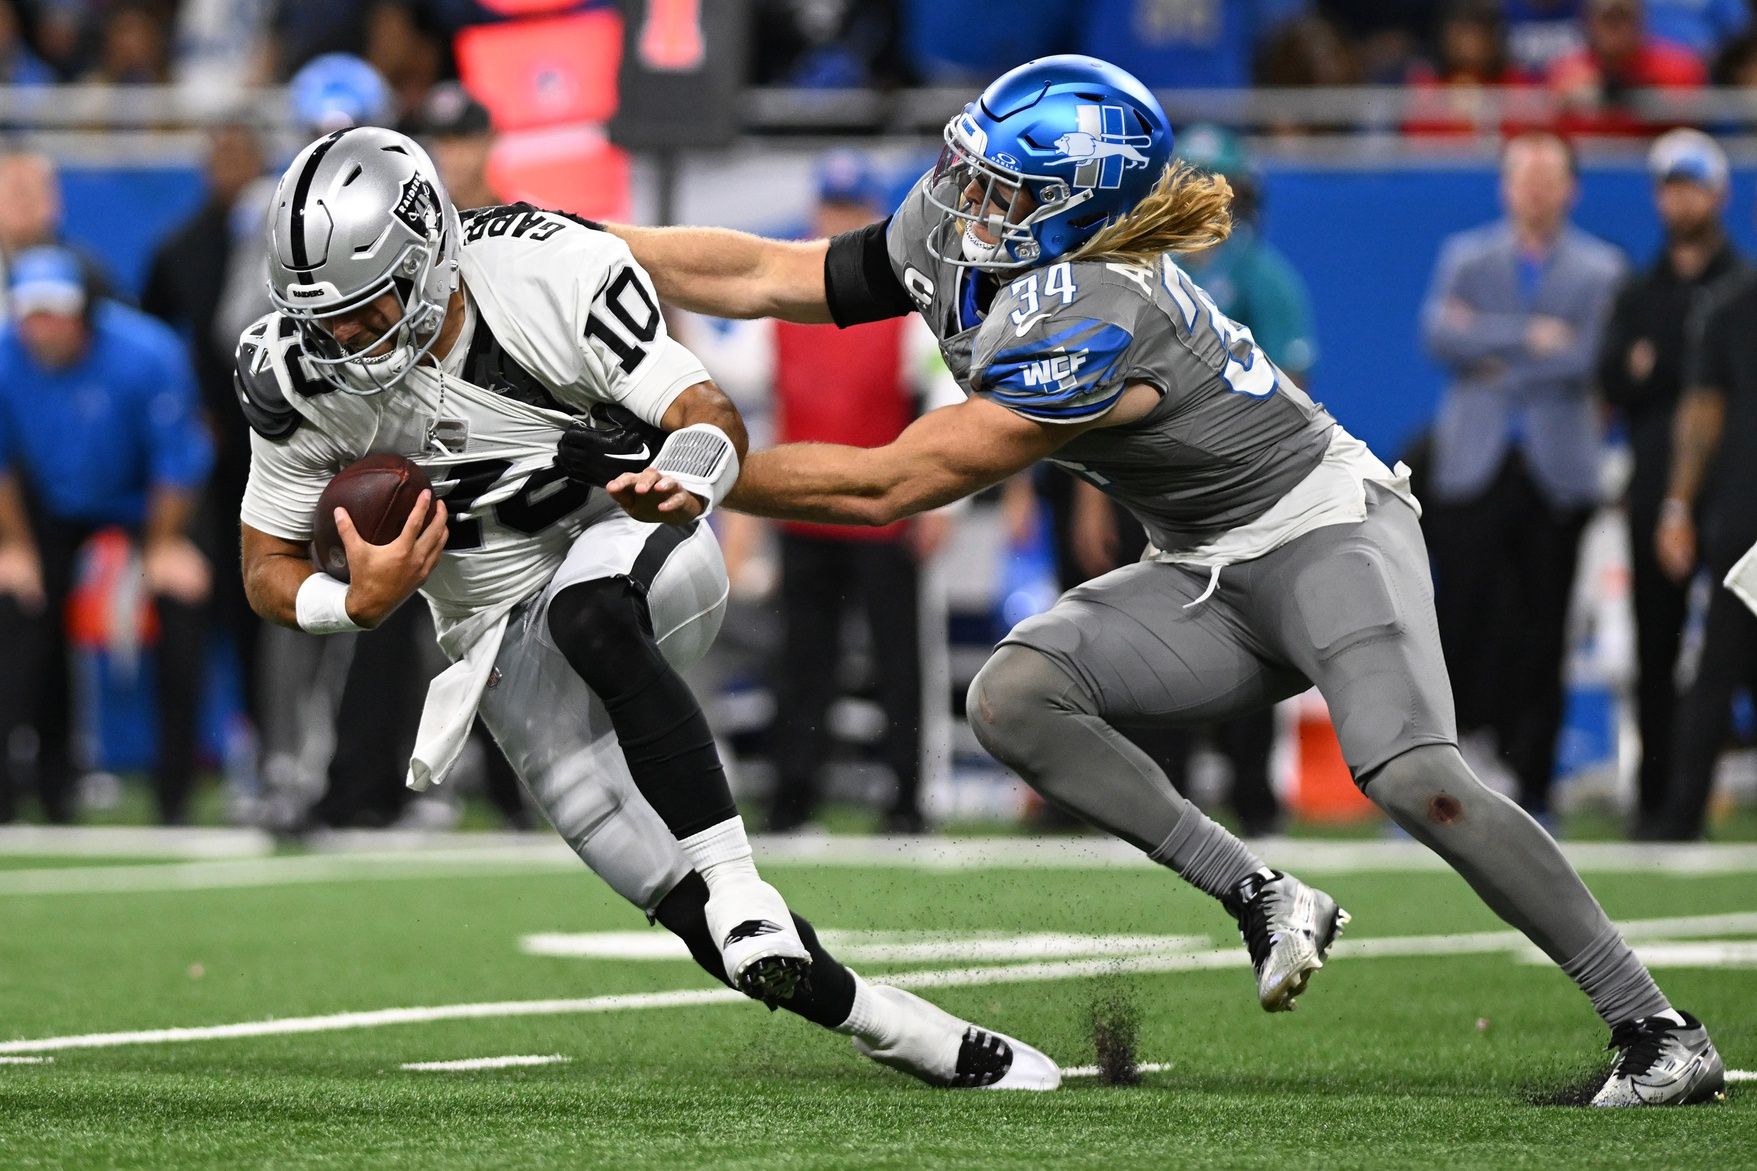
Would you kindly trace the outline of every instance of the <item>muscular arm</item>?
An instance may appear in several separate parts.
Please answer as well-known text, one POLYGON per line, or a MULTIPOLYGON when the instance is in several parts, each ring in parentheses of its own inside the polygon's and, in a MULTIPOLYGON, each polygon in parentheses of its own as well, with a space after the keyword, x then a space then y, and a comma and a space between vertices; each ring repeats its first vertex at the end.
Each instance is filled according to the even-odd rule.
POLYGON ((247 599, 253 610, 264 619, 286 627, 297 629, 295 602, 299 588, 314 570, 306 545, 265 533, 247 524, 241 524, 241 570, 247 599))
POLYGON ((713 382, 704 382, 688 387, 666 408, 661 424, 665 431, 672 432, 693 424, 705 423, 718 427, 732 442, 742 462, 748 448, 748 435, 740 413, 734 403, 713 382))
POLYGON ((1094 422, 1066 425, 1034 421, 980 398, 923 415, 889 445, 871 449, 829 444, 790 444, 751 455, 727 501, 728 507, 761 516, 822 522, 882 525, 954 501, 993 484, 1046 457, 1086 430, 1134 421, 1153 408, 1159 394, 1150 385, 1132 385, 1113 409, 1094 422))
POLYGON ((829 242, 823 239, 804 242, 778 241, 727 229, 691 227, 645 228, 612 223, 606 228, 624 241, 652 280, 662 300, 699 313, 728 318, 774 317, 801 323, 831 322, 826 292, 824 266, 829 242))
MULTIPOLYGON (((447 539, 447 509, 424 490, 399 535, 387 545, 371 545, 358 535, 344 510, 337 509, 337 528, 343 540, 351 573, 346 602, 347 616, 358 626, 369 629, 377 626, 420 587, 437 564, 447 539)), ((304 543, 270 535, 246 523, 242 524, 242 573, 246 596, 253 610, 266 620, 298 629, 297 600, 300 588, 315 571, 304 543)))

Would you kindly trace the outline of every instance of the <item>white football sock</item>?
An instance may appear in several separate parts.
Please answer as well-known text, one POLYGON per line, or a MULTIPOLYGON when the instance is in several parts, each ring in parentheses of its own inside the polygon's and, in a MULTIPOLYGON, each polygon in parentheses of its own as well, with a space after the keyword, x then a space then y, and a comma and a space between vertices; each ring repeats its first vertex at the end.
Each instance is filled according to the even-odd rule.
POLYGON ((855 986, 855 994, 848 1018, 840 1025, 834 1027, 834 1031, 859 1038, 876 1048, 888 1048, 896 1042, 900 1029, 901 1012, 895 1002, 875 994, 871 986, 850 968, 855 986))
POLYGON ((736 816, 679 841, 682 851, 707 884, 711 890, 719 883, 730 881, 760 880, 742 819, 736 816))

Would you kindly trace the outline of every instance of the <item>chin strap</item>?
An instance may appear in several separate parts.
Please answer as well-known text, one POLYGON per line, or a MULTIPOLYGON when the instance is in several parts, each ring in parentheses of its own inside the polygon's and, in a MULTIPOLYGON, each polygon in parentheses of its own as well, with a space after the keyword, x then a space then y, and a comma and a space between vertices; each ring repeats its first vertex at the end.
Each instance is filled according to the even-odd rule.
POLYGON ((695 423, 670 433, 661 447, 651 467, 675 480, 693 494, 705 500, 702 517, 711 512, 730 490, 738 478, 740 463, 736 448, 724 431, 710 423, 695 423))

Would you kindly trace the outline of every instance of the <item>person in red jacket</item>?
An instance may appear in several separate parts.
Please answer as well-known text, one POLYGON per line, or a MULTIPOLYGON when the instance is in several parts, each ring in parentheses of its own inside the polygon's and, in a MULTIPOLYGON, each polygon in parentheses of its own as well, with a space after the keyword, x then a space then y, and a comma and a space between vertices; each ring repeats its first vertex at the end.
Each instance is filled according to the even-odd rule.
MULTIPOLYGON (((875 696, 886 720, 880 755, 896 778, 896 793, 881 822, 885 832, 920 832, 926 827, 920 801, 923 688, 919 564, 934 551, 946 532, 944 518, 931 515, 878 528, 785 522, 779 525, 779 599, 784 631, 773 680, 779 709, 773 733, 776 780, 768 824, 772 831, 794 830, 814 818, 821 793, 821 769, 829 753, 828 710, 837 693, 845 614, 857 607, 869 634, 875 696)), ((776 322, 773 339, 776 443, 810 441, 877 447, 893 441, 920 413, 931 354, 930 335, 911 336, 919 322, 900 317, 847 328, 776 322)), ((830 238, 883 217, 878 186, 861 157, 839 151, 819 167, 813 234, 830 238)))
POLYGON ((1642 0, 1589 0, 1582 12, 1586 48, 1555 61, 1547 78, 1551 89, 1564 107, 1557 128, 1566 134, 1649 134, 1655 127, 1642 120, 1632 102, 1636 90, 1694 88, 1704 85, 1707 78, 1704 63, 1686 48, 1651 36, 1646 29, 1642 0))

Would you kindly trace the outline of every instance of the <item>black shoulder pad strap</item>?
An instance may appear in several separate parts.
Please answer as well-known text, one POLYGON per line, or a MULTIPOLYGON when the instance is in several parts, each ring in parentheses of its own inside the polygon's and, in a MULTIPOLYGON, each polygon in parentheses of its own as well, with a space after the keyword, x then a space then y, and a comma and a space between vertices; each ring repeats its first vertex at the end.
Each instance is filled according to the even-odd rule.
POLYGON ((463 366, 463 378, 479 387, 529 405, 565 413, 576 413, 555 398, 550 389, 505 350, 479 313, 476 326, 463 366))
POLYGON ((824 275, 827 302, 834 322, 840 327, 907 315, 917 308, 891 266, 885 236, 891 220, 887 219, 839 235, 831 239, 826 255, 824 275))
POLYGON ((270 440, 283 440, 296 431, 303 418, 288 400, 288 393, 311 394, 327 393, 331 389, 327 383, 307 378, 301 368, 296 324, 276 313, 254 323, 242 333, 235 355, 234 389, 247 422, 259 434, 270 440))

